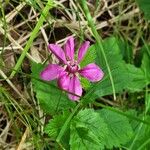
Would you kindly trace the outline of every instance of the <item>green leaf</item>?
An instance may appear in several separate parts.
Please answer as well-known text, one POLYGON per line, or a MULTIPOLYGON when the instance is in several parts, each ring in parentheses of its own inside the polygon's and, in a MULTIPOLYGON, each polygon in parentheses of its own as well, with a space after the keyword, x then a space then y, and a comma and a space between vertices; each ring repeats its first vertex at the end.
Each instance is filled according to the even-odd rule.
MULTIPOLYGON (((117 39, 114 37, 109 37, 111 38, 106 38, 103 42, 104 47, 106 56, 108 60, 109 66, 111 70, 111 71, 115 86, 115 90, 116 92, 122 90, 125 85, 125 81, 123 80, 121 80, 129 77, 125 75, 126 71, 125 66, 124 68, 125 64, 125 61, 123 60, 119 45, 117 44, 119 43, 117 39), (119 87, 118 85, 119 83, 119 87)), ((103 86, 104 83, 104 85, 109 84, 109 85, 111 88, 110 79, 108 75, 108 71, 106 67, 105 61, 102 57, 101 61, 100 68, 101 66, 105 74, 104 76, 104 80, 102 81, 103 83, 100 83, 100 86, 104 87, 103 86), (104 81, 105 79, 105 83, 104 81)), ((112 94, 112 89, 111 92, 112 94)))
MULTIPOLYGON (((142 89, 147 85, 150 83, 150 56, 148 55, 149 47, 143 46, 140 51, 142 52, 142 57, 143 55, 142 62, 142 66, 141 64, 140 68, 136 68, 135 66, 131 65, 126 65, 127 67, 127 71, 129 74, 130 78, 132 78, 132 82, 130 83, 131 82, 126 82, 128 83, 127 85, 127 89, 128 89, 132 92, 136 91, 140 91, 142 89)), ((138 58, 139 60, 139 57, 138 58)))
MULTIPOLYGON (((58 135, 61 129, 64 124, 64 123, 67 119, 70 113, 66 111, 67 112, 63 112, 63 114, 54 116, 53 119, 52 118, 46 126, 44 130, 45 134, 46 132, 50 138, 56 139, 56 138, 58 135)), ((63 146, 67 148, 68 146, 69 148, 69 129, 70 131, 69 127, 68 127, 61 140, 61 142, 63 145, 63 146)))
POLYGON ((141 68, 143 71, 144 72, 147 84, 150 83, 150 59, 149 55, 145 52, 143 56, 141 68))
POLYGON ((80 81, 83 88, 83 89, 88 90, 86 89, 90 88, 91 84, 90 81, 85 78, 81 77, 80 76, 80 81))
POLYGON ((40 73, 44 68, 44 66, 40 64, 33 63, 32 66, 32 75, 34 78, 32 79, 33 87, 34 90, 36 94, 36 98, 38 99, 41 106, 44 112, 51 114, 55 114, 60 111, 65 110, 67 110, 69 108, 73 108, 75 105, 75 103, 69 100, 67 96, 64 92, 57 88, 57 86, 55 82, 54 81, 48 82, 41 82, 39 77, 40 73), (38 79, 40 80, 37 80, 38 79))
MULTIPOLYGON (((137 150, 149 150, 150 144, 150 126, 146 124, 141 123, 135 120, 130 120, 131 122, 132 127, 134 132, 134 134, 131 139, 126 145, 126 147, 130 148, 128 149, 137 150)), ((148 121, 150 120, 150 116, 143 116, 143 114, 140 114, 138 117, 142 119, 145 118, 145 119, 143 120, 148 121)), ((137 117, 137 111, 135 114, 134 112, 134 116, 137 117)), ((132 114, 133 116, 133 113, 132 114)))
POLYGON ((97 55, 96 54, 95 46, 94 45, 90 46, 90 47, 87 51, 83 59, 80 64, 81 68, 91 63, 94 63, 96 59, 97 55))
POLYGON ((140 9, 142 9, 140 10, 144 12, 144 14, 145 18, 149 20, 150 18, 150 1, 148 0, 136 0, 136 2, 137 2, 140 9))
POLYGON ((136 68, 135 66, 131 65, 126 65, 127 67, 127 71, 132 79, 132 80, 131 84, 130 81, 127 86, 128 89, 133 92, 135 91, 139 91, 143 89, 144 87, 150 83, 150 58, 148 54, 145 49, 145 47, 142 47, 141 51, 143 51, 144 55, 143 53, 142 64, 140 68, 136 68))
POLYGON ((138 68, 132 65, 127 65, 126 68, 127 66, 127 71, 129 75, 132 80, 131 82, 127 82, 127 85, 126 86, 129 91, 133 92, 142 90, 146 85, 146 79, 144 73, 141 68, 138 68))
MULTIPOLYGON (((110 68, 112 68, 121 62, 119 61, 122 61, 122 56, 119 45, 118 46, 119 41, 116 39, 118 38, 116 38, 112 36, 112 37, 107 38, 103 41, 103 45, 105 50, 106 57, 107 57, 110 68)), ((102 56, 101 61, 100 67, 102 67, 106 73, 107 71, 108 73, 106 66, 104 58, 102 56)), ((97 44, 95 45, 98 50, 98 45, 97 44)))
POLYGON ((70 145, 70 146, 72 150, 89 150, 93 149, 96 150, 103 149, 105 141, 104 142, 105 137, 108 133, 108 131, 105 123, 104 122, 104 121, 97 112, 93 112, 95 111, 91 109, 84 109, 86 110, 81 110, 73 119, 71 122, 70 145))
MULTIPOLYGON (((146 76, 145 75, 141 68, 136 68, 134 65, 126 64, 122 57, 121 50, 120 52, 121 46, 124 44, 118 45, 120 43, 117 39, 113 37, 109 37, 103 41, 103 44, 105 49, 105 53, 108 60, 109 66, 110 67, 116 93, 119 93, 123 91, 124 90, 137 91, 142 90, 142 88, 146 86, 147 82, 146 76)), ((85 97, 87 99, 83 102, 88 103, 94 101, 95 99, 103 96, 112 94, 112 87, 108 72, 105 63, 105 61, 102 57, 101 59, 100 66, 104 72, 104 78, 99 82, 94 84, 89 88, 87 93, 85 97)), ((97 47, 97 43, 93 46, 97 47)), ((148 63, 147 67, 147 69, 149 65, 148 63)), ((149 60, 147 59, 146 59, 147 61, 149 60)))
MULTIPOLYGON (((108 38, 103 41, 103 45, 105 49, 105 52, 111 72, 114 84, 115 90, 116 93, 120 92, 126 87, 127 81, 130 82, 132 81, 132 78, 129 76, 125 66, 126 65, 124 60, 122 59, 122 55, 120 51, 120 49, 118 45, 118 41, 116 38, 112 37, 108 38)), ((96 83, 90 88, 88 93, 86 96, 87 99, 86 102, 90 102, 94 100, 96 98, 107 95, 112 94, 112 87, 109 75, 106 66, 104 58, 102 57, 100 62, 100 66, 104 72, 104 77, 101 81, 96 84, 96 83)), ((98 44, 94 44, 95 48, 98 48, 97 45, 98 44)))
POLYGON ((111 111, 107 109, 103 109, 98 111, 100 115, 104 120, 104 121, 107 125, 108 131, 109 131, 106 137, 105 138, 105 144, 108 149, 112 149, 114 147, 119 147, 123 144, 124 144, 130 140, 133 134, 133 132, 130 124, 129 123, 128 119, 124 116, 119 114, 116 112, 111 111))
POLYGON ((127 41, 120 38, 121 39, 117 39, 118 41, 118 45, 123 57, 123 61, 124 59, 126 63, 132 63, 133 61, 133 53, 132 48, 127 42, 127 41))
MULTIPOLYGON (((150 127, 149 126, 144 124, 141 129, 140 129, 138 138, 137 138, 133 147, 133 150, 136 150, 140 147, 142 147, 141 150, 149 150, 150 146, 150 127)), ((150 119, 150 115, 148 118, 147 116, 147 120, 150 119)), ((132 142, 132 139, 131 140, 132 142)))
POLYGON ((49 136, 50 137, 55 139, 58 135, 61 129, 61 128, 66 120, 69 114, 68 112, 64 112, 63 114, 54 116, 52 120, 51 118, 48 124, 47 124, 44 131, 45 131, 45 134, 46 132, 49 136))

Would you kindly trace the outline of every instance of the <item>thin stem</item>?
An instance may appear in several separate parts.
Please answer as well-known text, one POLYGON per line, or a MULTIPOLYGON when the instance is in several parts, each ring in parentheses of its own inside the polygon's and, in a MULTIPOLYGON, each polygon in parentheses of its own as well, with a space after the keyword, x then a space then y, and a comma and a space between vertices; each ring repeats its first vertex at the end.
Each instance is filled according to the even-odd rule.
POLYGON ((81 100, 80 103, 75 107, 73 111, 67 119, 61 129, 56 139, 57 142, 60 143, 60 141, 66 130, 68 125, 76 112, 78 110, 82 103, 81 104, 81 100))
POLYGON ((20 67, 24 59, 32 44, 34 39, 35 39, 39 31, 41 26, 42 26, 44 21, 45 21, 46 16, 48 15, 49 11, 53 6, 52 2, 53 2, 52 0, 48 0, 48 1, 45 7, 42 12, 38 22, 35 27, 31 34, 30 38, 28 39, 30 40, 28 40, 23 52, 22 53, 18 61, 17 62, 17 63, 14 68, 14 69, 11 74, 10 77, 12 78, 16 73, 20 67))
POLYGON ((145 147, 149 142, 150 144, 150 139, 146 140, 138 149, 139 150, 143 150, 144 149, 144 145, 145 147))
MULTIPOLYGON (((2 23, 4 28, 4 39, 3 39, 3 47, 2 47, 2 53, 5 47, 5 44, 6 44, 6 35, 7 35, 7 22, 6 23, 5 12, 4 12, 4 9, 2 5, 2 2, 0 2, 0 9, 1 9, 2 17, 3 17, 2 23)), ((2 55, 0 57, 2 57, 2 55)), ((0 58, 1 59, 1 58, 0 58)), ((0 61, 1 61, 1 60, 0 61)))
POLYGON ((93 34, 93 35, 96 40, 99 47, 100 48, 101 52, 99 50, 96 51, 98 56, 99 56, 99 58, 101 57, 101 53, 102 51, 102 54, 104 58, 108 72, 110 79, 112 87, 113 95, 115 101, 116 99, 115 88, 113 79, 109 65, 105 52, 102 42, 102 38, 100 36, 97 31, 93 20, 88 8, 86 0, 81 0, 81 3, 85 14, 89 25, 93 34))

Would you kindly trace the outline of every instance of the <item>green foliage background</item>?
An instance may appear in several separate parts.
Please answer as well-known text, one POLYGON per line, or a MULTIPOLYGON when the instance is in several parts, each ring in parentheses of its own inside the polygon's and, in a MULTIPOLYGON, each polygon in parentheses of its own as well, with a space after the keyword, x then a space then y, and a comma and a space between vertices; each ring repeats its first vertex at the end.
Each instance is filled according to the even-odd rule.
MULTIPOLYGON (((150 82, 150 50, 148 45, 144 43, 141 49, 141 57, 136 65, 133 59, 132 49, 128 43, 116 36, 112 36, 90 46, 84 58, 80 64, 81 68, 90 63, 94 62, 99 65, 105 74, 103 80, 95 84, 90 83, 89 81, 81 77, 80 76, 81 83, 86 92, 80 103, 75 107, 74 103, 68 100, 65 93, 56 88, 56 83, 52 82, 45 84, 33 79, 33 83, 37 98, 41 104, 46 113, 55 114, 51 120, 49 122, 45 128, 45 132, 59 144, 60 142, 65 149, 80 150, 88 150, 92 149, 96 150, 105 149, 113 149, 114 147, 137 150, 138 149, 148 149, 150 141, 150 126, 149 122, 144 124, 139 121, 148 121, 149 115, 148 116, 150 105, 149 106, 150 97, 147 92, 147 88, 150 82), (101 97, 116 94, 120 95, 128 91, 132 98, 132 93, 141 92, 145 92, 145 100, 146 106, 144 114, 139 114, 134 110, 128 110, 127 108, 121 109, 116 108, 112 109, 106 106, 103 109, 81 108, 93 104, 101 97), (57 109, 60 113, 56 116, 55 112, 57 109), (71 108, 75 108, 72 112, 67 110, 71 108), (109 66, 111 72, 107 71, 109 66), (51 86, 55 86, 55 89, 51 86), (105 55, 106 59, 103 56, 105 55), (112 80, 110 77, 111 74, 112 80), (46 89, 47 93, 44 90, 46 89)), ((146 19, 150 19, 150 6, 148 0, 136 0, 140 8, 144 13, 146 19)), ((37 77, 37 79, 42 67, 38 64, 33 64, 32 69, 32 75, 37 77)), ((98 36, 92 24, 90 16, 86 16, 96 39, 98 41, 98 36)), ((83 5, 85 12, 89 12, 86 6, 83 5)), ((104 107, 104 105, 99 104, 99 105, 104 107)))
MULTIPOLYGON (((55 114, 46 126, 45 131, 50 137, 57 141, 57 138, 62 129, 65 127, 61 141, 62 145, 67 149, 77 150, 92 149, 96 150, 103 149, 112 149, 115 147, 122 147, 129 148, 132 146, 135 150, 137 147, 137 143, 139 140, 142 145, 144 141, 149 141, 149 125, 145 125, 135 120, 131 122, 130 116, 126 116, 127 110, 125 111, 116 109, 110 110, 106 108, 96 110, 88 108, 79 110, 77 114, 73 115, 71 119, 68 121, 69 116, 72 114, 70 111, 65 112, 65 109, 74 108, 75 104, 67 98, 65 93, 57 89, 57 85, 53 82, 46 83, 33 79, 33 83, 37 98, 41 104, 41 106, 45 112, 51 114, 55 114), (121 111, 121 114, 116 111, 121 111), (65 121, 68 124, 64 125, 65 121), (59 114, 56 115, 57 110, 59 114)), ((124 45, 120 39, 113 37, 109 37, 103 41, 103 43, 108 61, 110 65, 112 75, 114 80, 115 90, 116 93, 123 93, 124 91, 133 93, 134 92, 141 91, 150 83, 149 68, 150 61, 149 56, 146 50, 143 51, 143 56, 140 67, 137 67, 132 64, 127 63, 123 58, 123 54, 121 46, 124 45)), ((85 105, 92 103, 98 98, 112 94, 112 88, 105 63, 103 57, 97 58, 95 49, 98 48, 97 44, 93 44, 89 49, 85 57, 81 63, 81 68, 92 62, 97 62, 97 59, 100 59, 101 64, 100 65, 105 74, 104 79, 96 84, 92 84, 88 81, 84 81, 81 79, 83 86, 86 90, 86 94, 81 101, 85 105)), ((39 64, 32 64, 32 76, 39 78, 39 74, 43 66, 39 64)), ((138 115, 131 114, 129 115, 133 116, 138 119, 145 120, 144 115, 141 114, 138 118, 138 115)), ((143 145, 144 149, 146 147, 143 145)))

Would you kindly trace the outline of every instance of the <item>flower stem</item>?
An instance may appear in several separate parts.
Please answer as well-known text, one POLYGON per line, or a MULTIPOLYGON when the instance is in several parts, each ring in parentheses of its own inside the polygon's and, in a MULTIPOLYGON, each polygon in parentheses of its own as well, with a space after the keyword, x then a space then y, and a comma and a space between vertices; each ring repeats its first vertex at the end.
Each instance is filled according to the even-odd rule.
MULTIPOLYGON (((115 90, 114 83, 111 72, 106 56, 104 50, 102 43, 102 39, 98 33, 96 29, 91 16, 89 11, 85 0, 81 0, 81 1, 83 8, 85 14, 90 27, 91 27, 92 32, 101 50, 106 64, 110 78, 112 86, 113 93, 114 97, 114 99, 116 99, 115 90)), ((81 106, 82 102, 83 99, 82 99, 79 104, 75 107, 73 111, 67 119, 61 129, 56 139, 56 140, 59 144, 62 137, 67 129, 68 125, 73 117, 75 113, 76 113, 80 106, 81 106)), ((100 57, 101 55, 100 51, 97 51, 98 56, 100 57)))
POLYGON ((88 8, 86 0, 82 0, 79 2, 81 2, 83 10, 87 19, 89 26, 90 27, 94 37, 96 40, 101 51, 101 52, 99 50, 97 50, 97 54, 99 57, 99 58, 101 57, 101 53, 102 53, 103 56, 105 61, 108 72, 110 79, 112 87, 113 95, 115 101, 116 99, 115 88, 113 79, 109 65, 105 52, 102 42, 102 38, 101 37, 98 33, 95 27, 95 25, 91 15, 88 8))
POLYGON ((57 142, 60 143, 60 141, 66 130, 68 125, 76 112, 79 108, 81 106, 82 102, 80 101, 78 104, 78 106, 77 104, 73 111, 67 119, 61 129, 56 139, 57 142))

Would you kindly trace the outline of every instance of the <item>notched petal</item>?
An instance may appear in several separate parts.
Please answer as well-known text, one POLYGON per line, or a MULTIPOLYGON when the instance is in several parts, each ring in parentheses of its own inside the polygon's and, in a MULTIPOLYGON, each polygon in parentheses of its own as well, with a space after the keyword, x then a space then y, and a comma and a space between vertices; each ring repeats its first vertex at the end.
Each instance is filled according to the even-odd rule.
POLYGON ((83 69, 79 70, 80 75, 86 78, 92 82, 96 82, 101 80, 103 78, 104 74, 102 70, 101 71, 100 67, 93 63, 89 64, 85 67, 83 69))
POLYGON ((58 83, 57 81, 58 84, 58 87, 64 90, 68 91, 69 88, 70 78, 67 72, 63 72, 63 74, 62 72, 58 79, 58 83))
POLYGON ((70 59, 68 60, 73 60, 74 58, 74 39, 71 35, 71 37, 69 37, 66 43, 64 48, 65 50, 66 58, 70 59))
POLYGON ((64 68, 56 64, 49 64, 40 74, 41 79, 48 81, 53 80, 59 77, 60 73, 64 70, 64 68))
POLYGON ((55 44, 49 44, 48 47, 53 54, 61 61, 65 64, 66 64, 67 60, 66 62, 66 57, 64 51, 63 50, 59 45, 55 44))
POLYGON ((79 49, 78 54, 78 62, 79 64, 85 55, 90 45, 90 42, 89 41, 85 41, 81 46, 79 49))
POLYGON ((81 95, 82 95, 82 87, 80 82, 78 78, 74 75, 72 78, 70 78, 69 90, 68 91, 72 93, 74 93, 72 94, 70 94, 68 95, 71 100, 75 101, 79 100, 81 95), (76 95, 72 95, 74 94, 75 94, 76 95), (74 96, 77 95, 79 96, 74 96))

